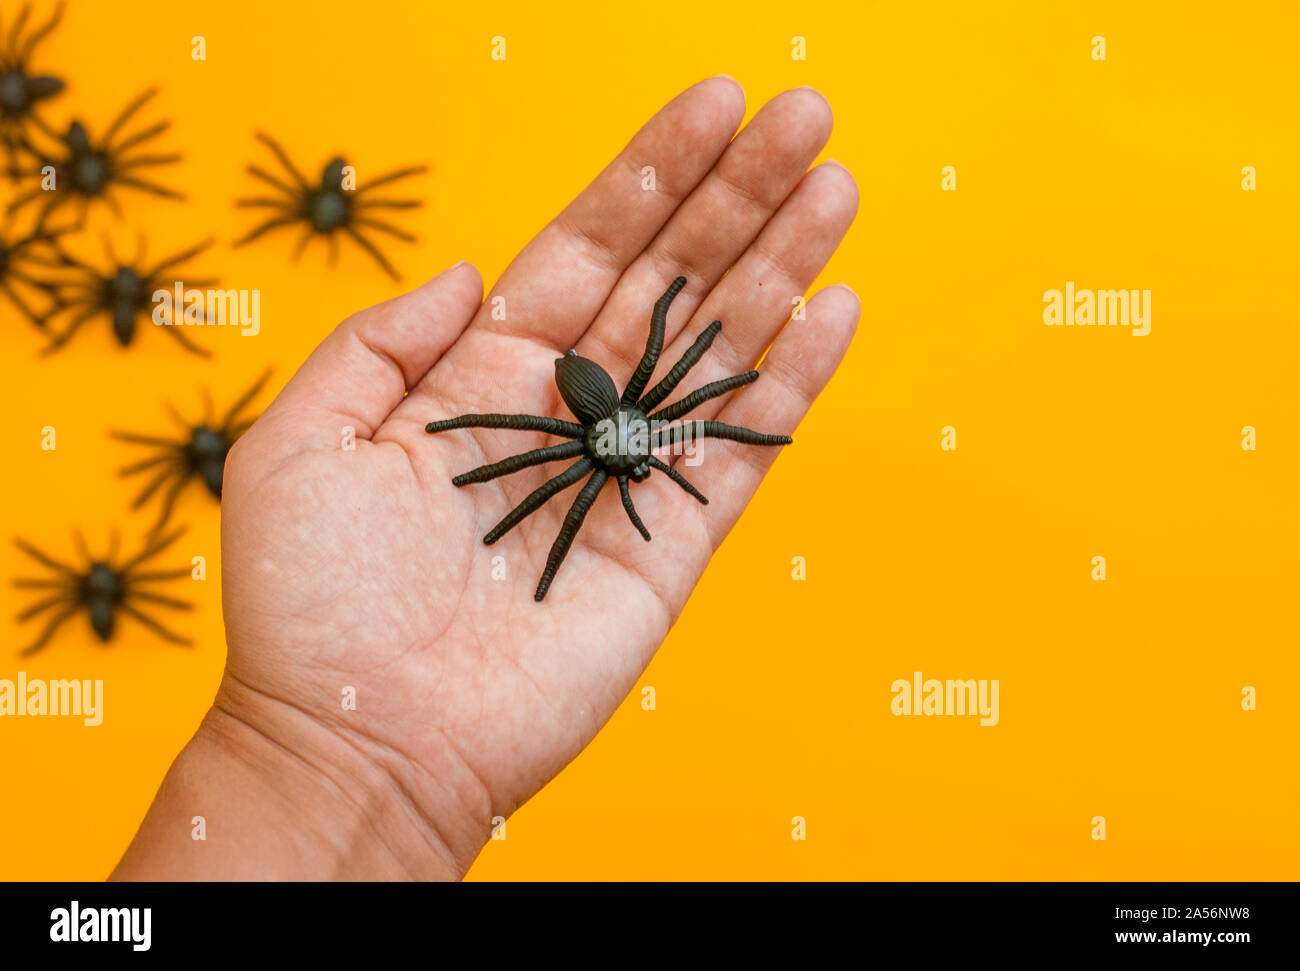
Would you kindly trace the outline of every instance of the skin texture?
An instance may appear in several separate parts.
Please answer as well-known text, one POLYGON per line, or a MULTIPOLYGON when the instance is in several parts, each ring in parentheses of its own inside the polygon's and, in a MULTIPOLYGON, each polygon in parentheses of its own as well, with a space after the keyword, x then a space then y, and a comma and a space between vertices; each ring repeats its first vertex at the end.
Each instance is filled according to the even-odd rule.
POLYGON ((820 93, 802 88, 773 98, 732 141, 746 110, 738 83, 721 76, 690 87, 648 122, 619 157, 520 253, 491 292, 506 297, 509 319, 493 321, 475 269, 460 263, 409 294, 353 316, 326 339, 229 455, 225 475, 222 523, 224 608, 229 649, 228 667, 212 711, 175 763, 115 876, 123 879, 460 878, 490 835, 493 817, 506 817, 579 753, 636 683, 709 561, 780 451, 709 440, 689 477, 712 502, 702 507, 659 471, 638 487, 637 508, 656 538, 645 544, 627 521, 617 490, 601 491, 565 564, 565 580, 539 605, 532 589, 570 501, 548 503, 492 548, 481 543, 482 532, 549 476, 541 466, 468 489, 454 488, 452 474, 555 440, 538 433, 484 428, 430 437, 423 429, 430 420, 468 412, 514 411, 567 417, 553 379, 555 358, 572 346, 624 383, 644 351, 646 311, 679 273, 690 281, 673 306, 657 380, 714 318, 725 328, 692 376, 702 383, 747 370, 775 339, 754 386, 703 404, 693 416, 790 435, 849 347, 859 314, 858 298, 841 284, 811 297, 806 318, 781 332, 792 307, 830 257, 855 216, 858 190, 846 169, 832 162, 807 170, 830 136, 832 112, 820 93), (655 164, 659 190, 641 190, 640 168, 655 164), (492 579, 491 557, 504 555, 507 580, 492 579), (344 426, 356 431, 356 450, 339 448, 344 426), (357 711, 341 709, 345 687, 356 688, 357 711), (190 838, 197 815, 204 816, 207 840, 190 838))

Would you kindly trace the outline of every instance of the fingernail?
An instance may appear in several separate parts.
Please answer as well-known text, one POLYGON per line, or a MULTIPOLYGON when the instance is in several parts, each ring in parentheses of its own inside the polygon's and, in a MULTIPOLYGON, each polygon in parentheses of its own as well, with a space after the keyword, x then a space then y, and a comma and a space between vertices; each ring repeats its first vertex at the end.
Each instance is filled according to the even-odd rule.
POLYGON ((861 302, 860 298, 854 289, 848 284, 846 282, 840 281, 836 285, 847 290, 860 302, 861 302))

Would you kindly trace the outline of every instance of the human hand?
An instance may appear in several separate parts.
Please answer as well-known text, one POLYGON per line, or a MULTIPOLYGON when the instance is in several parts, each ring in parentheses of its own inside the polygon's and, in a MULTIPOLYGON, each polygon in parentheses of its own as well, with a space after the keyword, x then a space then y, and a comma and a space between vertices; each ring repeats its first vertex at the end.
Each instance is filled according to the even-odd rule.
POLYGON ((571 347, 602 365, 622 388, 642 353, 651 306, 679 273, 689 281, 672 306, 657 380, 714 318, 723 332, 674 397, 749 367, 776 338, 756 384, 702 406, 690 415, 789 435, 838 365, 855 330, 860 304, 847 286, 828 287, 807 301, 806 318, 783 329, 793 303, 823 268, 856 214, 857 191, 849 172, 834 162, 807 169, 831 133, 831 109, 817 92, 801 88, 772 99, 732 141, 744 114, 744 92, 724 76, 694 85, 654 116, 598 178, 520 253, 491 292, 505 299, 506 319, 494 319, 476 270, 459 263, 413 292, 347 318, 315 351, 227 459, 222 512, 223 598, 229 652, 226 675, 205 725, 173 768, 116 877, 461 877, 489 836, 493 817, 506 817, 581 751, 636 682, 779 450, 708 440, 689 477, 712 502, 701 506, 660 473, 633 487, 637 509, 654 538, 647 544, 628 523, 615 488, 602 489, 546 600, 536 603, 532 592, 573 494, 562 493, 488 548, 481 536, 560 466, 547 465, 458 490, 452 475, 556 440, 535 432, 478 429, 428 436, 425 423, 473 411, 570 417, 553 384, 554 360, 571 347), (195 850, 187 820, 208 805, 208 849, 195 850), (642 189, 644 165, 654 165, 658 188, 642 189), (345 428, 355 429, 355 450, 342 447, 345 428), (340 703, 355 688, 355 711, 340 703))

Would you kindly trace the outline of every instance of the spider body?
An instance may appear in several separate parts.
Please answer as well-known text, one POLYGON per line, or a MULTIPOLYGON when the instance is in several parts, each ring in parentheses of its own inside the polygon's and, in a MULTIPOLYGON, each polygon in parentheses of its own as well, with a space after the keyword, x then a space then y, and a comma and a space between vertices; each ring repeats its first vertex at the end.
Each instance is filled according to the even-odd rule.
MULTIPOLYGON (((59 305, 57 312, 70 311, 71 319, 61 332, 53 336, 43 353, 53 353, 61 348, 90 320, 102 315, 110 322, 112 334, 120 346, 129 347, 135 339, 140 318, 152 319, 162 309, 153 299, 157 292, 173 292, 174 274, 169 272, 203 252, 213 243, 211 239, 150 265, 144 263, 145 247, 142 239, 135 256, 129 263, 119 260, 107 238, 104 243, 108 269, 98 269, 65 253, 60 254, 60 264, 74 275, 55 282, 59 305)), ((204 358, 211 353, 193 343, 184 333, 184 308, 171 305, 171 319, 159 328, 176 339, 187 350, 204 358)), ((187 286, 196 288, 211 285, 215 280, 204 278, 185 281, 187 286)))
POLYGON ((159 516, 152 530, 156 533, 164 527, 181 492, 190 481, 198 478, 213 497, 220 500, 222 494, 224 465, 229 452, 238 438, 252 423, 252 419, 242 419, 241 415, 270 379, 269 369, 232 404, 220 418, 215 417, 211 399, 205 394, 205 414, 197 425, 187 421, 169 405, 168 411, 184 433, 176 439, 116 431, 110 434, 117 440, 155 448, 155 454, 120 469, 119 476, 130 477, 153 469, 153 474, 133 501, 133 508, 140 508, 167 485, 159 516))
POLYGON ((222 494, 224 463, 234 440, 227 440, 225 432, 210 428, 206 425, 200 425, 192 430, 191 437, 185 452, 184 461, 187 473, 195 475, 201 479, 210 493, 219 500, 222 494))
POLYGON ((485 535, 484 542, 491 545, 561 490, 590 475, 573 503, 554 542, 533 599, 542 601, 599 491, 610 478, 616 480, 627 517, 647 542, 652 538, 636 512, 628 483, 644 481, 654 469, 662 472, 701 503, 709 502, 679 471, 653 454, 657 448, 697 437, 726 439, 752 445, 773 446, 792 443, 789 436, 767 434, 710 420, 677 426, 673 423, 700 404, 758 380, 757 370, 712 382, 665 407, 655 410, 707 351, 721 329, 720 321, 712 322, 657 385, 645 392, 662 350, 669 307, 687 281, 678 276, 655 305, 645 352, 621 396, 604 368, 572 351, 555 361, 557 390, 580 424, 539 416, 512 414, 474 414, 428 423, 425 432, 436 433, 459 428, 486 427, 543 431, 571 441, 528 451, 454 477, 457 486, 486 481, 559 458, 578 460, 530 494, 485 535))
POLYGON ((371 198, 366 194, 373 188, 428 171, 426 166, 410 166, 383 174, 355 189, 345 186, 346 159, 336 156, 323 167, 319 182, 312 183, 299 171, 281 145, 265 133, 258 132, 255 137, 271 151, 289 176, 289 182, 255 165, 248 165, 247 172, 278 191, 274 196, 246 197, 236 200, 236 207, 270 209, 273 215, 235 242, 235 246, 242 246, 273 230, 297 224, 303 227, 292 254, 296 260, 314 237, 321 236, 328 242, 331 267, 337 259, 339 234, 346 235, 365 251, 395 280, 400 276, 389 261, 363 230, 377 232, 413 243, 415 236, 378 217, 375 211, 418 208, 422 203, 417 199, 371 198))
POLYGON ((170 122, 163 121, 119 140, 117 136, 125 125, 156 93, 156 89, 149 89, 128 104, 99 139, 93 139, 80 121, 72 121, 63 135, 57 136, 58 154, 49 154, 27 144, 23 146, 36 161, 32 168, 14 170, 20 175, 45 177, 47 167, 54 169, 54 187, 37 186, 8 205, 11 215, 42 196, 48 197, 39 217, 39 226, 60 206, 72 200, 78 201, 81 209, 79 220, 83 220, 91 202, 103 199, 120 218, 121 210, 112 194, 115 188, 129 188, 169 199, 184 199, 184 195, 143 177, 138 170, 178 162, 182 156, 175 154, 132 153, 134 149, 160 135, 170 127, 170 122))
POLYGON ((30 69, 30 59, 37 45, 55 29, 63 14, 65 4, 60 0, 48 20, 24 38, 22 34, 31 10, 31 4, 24 5, 9 30, 7 37, 0 38, 0 135, 8 151, 11 175, 18 177, 15 168, 17 148, 28 146, 26 132, 29 122, 49 134, 50 130, 40 118, 37 109, 40 103, 59 94, 65 87, 63 80, 53 76, 33 74, 30 69))
POLYGON ((21 651, 22 656, 30 656, 45 647, 62 624, 80 610, 86 611, 91 627, 99 641, 106 644, 113 640, 119 616, 125 613, 173 644, 190 644, 189 640, 175 633, 142 609, 142 605, 154 605, 179 610, 192 610, 193 604, 157 592, 151 588, 151 583, 190 576, 191 567, 162 571, 142 570, 146 563, 174 544, 184 530, 178 530, 164 537, 151 539, 139 553, 120 563, 117 558, 117 539, 115 534, 110 551, 103 558, 91 557, 78 535, 78 547, 85 564, 80 568, 58 561, 21 539, 14 540, 18 548, 53 572, 53 576, 15 579, 14 587, 52 591, 19 614, 17 620, 22 622, 44 615, 49 615, 45 626, 34 641, 21 651))

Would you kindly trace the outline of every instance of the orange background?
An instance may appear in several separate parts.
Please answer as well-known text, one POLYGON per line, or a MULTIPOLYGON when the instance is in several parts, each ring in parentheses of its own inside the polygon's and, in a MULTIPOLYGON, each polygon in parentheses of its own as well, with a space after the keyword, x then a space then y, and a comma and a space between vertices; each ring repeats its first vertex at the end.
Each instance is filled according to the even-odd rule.
MULTIPOLYGON (((853 170, 863 193, 860 219, 820 282, 848 281, 864 299, 863 323, 846 363, 718 556, 642 683, 657 688, 658 710, 643 712, 638 688, 588 750, 511 820, 472 870, 471 878, 1293 879, 1300 875, 1296 821, 1300 686, 1296 611, 1299 314, 1293 286, 1300 179, 1295 4, 701 4, 472 4, 203 2, 78 3, 40 51, 35 67, 65 76, 69 89, 45 114, 61 126, 75 114, 99 131, 132 95, 155 83, 163 93, 136 123, 175 119, 157 150, 183 150, 185 162, 157 173, 192 196, 184 205, 124 194, 125 220, 97 211, 83 250, 108 229, 127 253, 140 229, 159 256, 214 233, 221 242, 192 267, 262 293, 262 334, 246 339, 230 328, 199 335, 217 356, 202 362, 149 327, 123 352, 100 321, 53 358, 37 358, 41 338, 3 303, 6 528, 65 558, 76 526, 100 549, 115 524, 134 547, 152 520, 127 508, 138 485, 112 473, 142 453, 107 438, 109 428, 170 433, 164 399, 194 417, 205 384, 222 404, 274 363, 276 387, 344 315, 399 291, 366 257, 349 247, 332 273, 319 243, 295 266, 288 235, 232 251, 228 243, 256 221, 231 201, 258 188, 242 166, 267 160, 251 131, 272 131, 312 175, 337 151, 365 173, 423 160, 432 172, 406 185, 429 203, 401 220, 422 242, 384 246, 411 285, 465 257, 490 281, 656 108, 693 81, 725 70, 746 86, 750 113, 782 88, 813 83, 831 99, 838 125, 826 152, 853 170), (1080 287, 1152 289, 1152 333, 1042 326, 1042 294, 1069 281, 1080 287), (890 684, 919 670, 927 677, 1000 680, 1001 722, 892 716, 890 684), (939 190, 944 165, 957 166, 958 191, 939 190), (1242 686, 1258 688, 1259 711, 1241 710, 1242 686), (1240 449, 1242 426, 1258 428, 1258 451, 1240 449), (957 428, 958 451, 939 449, 944 425, 957 428), (493 35, 507 38, 506 62, 489 59, 493 35), (1258 191, 1241 191, 1244 165, 1257 167, 1258 191), (1107 817, 1107 841, 1091 840, 1092 816, 1107 817), (808 840, 791 840, 791 817, 807 818, 808 840), (44 425, 57 428, 57 451, 39 449, 44 425), (792 36, 807 38, 808 60, 791 60, 792 36), (807 558, 807 581, 791 580, 791 557, 807 558), (1108 580, 1090 579, 1094 555, 1107 557, 1108 580), (192 36, 206 37, 207 61, 190 59, 192 36), (1106 37, 1107 60, 1092 60, 1092 36, 1106 37)), ((11 624, 22 603, 6 578, 36 573, 12 546, 0 547, 4 635, 0 677, 104 679, 105 724, 53 718, 0 718, 0 879, 101 879, 116 863, 171 760, 203 716, 223 668, 217 505, 195 484, 176 509, 191 530, 173 564, 207 555, 209 580, 179 590, 201 606, 178 623, 198 644, 181 650, 126 622, 111 649, 101 651, 81 617, 35 659, 16 659, 34 629, 11 624)))

